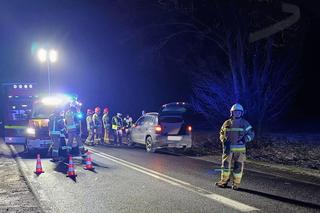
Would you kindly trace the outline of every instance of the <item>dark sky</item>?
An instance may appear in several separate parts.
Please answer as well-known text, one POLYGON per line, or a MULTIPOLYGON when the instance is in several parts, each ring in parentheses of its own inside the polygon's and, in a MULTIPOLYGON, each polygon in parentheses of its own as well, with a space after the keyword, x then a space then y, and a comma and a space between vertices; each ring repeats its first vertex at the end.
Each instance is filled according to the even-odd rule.
POLYGON ((0 15, 1 31, 0 39, 1 43, 0 58, 1 82, 24 81, 33 81, 40 82, 40 86, 47 86, 46 65, 41 65, 31 53, 31 47, 34 42, 43 43, 48 43, 59 51, 59 62, 52 65, 53 90, 57 92, 62 91, 77 93, 83 102, 91 107, 98 105, 102 107, 108 104, 113 112, 118 111, 139 114, 142 109, 151 110, 158 110, 161 104, 172 101, 187 99, 180 74, 171 69, 170 73, 163 70, 167 67, 146 66, 141 57, 142 53, 141 40, 133 39, 126 41, 128 29, 132 28, 126 14, 121 14, 121 9, 112 1, 53 1, 1 1, 0 15))
MULTIPOLYGON (((59 61, 52 66, 53 89, 57 92, 67 91, 77 93, 86 106, 110 106, 112 112, 120 111, 137 115, 144 109, 148 111, 158 110, 161 104, 173 101, 188 100, 190 89, 190 83, 186 75, 176 67, 174 63, 161 63, 148 57, 148 50, 143 37, 134 37, 127 41, 136 27, 127 11, 117 5, 117 1, 81 0, 49 0, 43 1, 27 0, 2 0, 0 4, 0 40, 1 44, 0 55, 0 82, 28 81, 37 82, 42 86, 47 85, 46 67, 40 64, 31 53, 31 47, 34 42, 41 44, 47 43, 59 51, 59 61)), ((320 49, 319 15, 312 4, 302 3, 302 17, 306 18, 307 32, 302 52, 302 58, 300 70, 301 75, 298 92, 285 119, 302 119, 306 120, 314 118, 314 110, 317 91, 319 92, 318 83, 320 75, 317 53, 320 49)))

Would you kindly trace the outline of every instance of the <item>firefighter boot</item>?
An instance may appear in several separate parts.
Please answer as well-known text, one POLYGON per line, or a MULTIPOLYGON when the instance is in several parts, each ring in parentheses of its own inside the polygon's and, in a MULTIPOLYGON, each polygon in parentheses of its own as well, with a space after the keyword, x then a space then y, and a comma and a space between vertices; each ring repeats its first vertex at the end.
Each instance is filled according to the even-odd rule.
POLYGON ((215 183, 216 186, 222 188, 226 188, 228 184, 229 180, 225 182, 225 181, 220 180, 220 181, 215 183))
POLYGON ((239 185, 235 183, 232 184, 232 189, 234 190, 238 190, 239 189, 239 185))

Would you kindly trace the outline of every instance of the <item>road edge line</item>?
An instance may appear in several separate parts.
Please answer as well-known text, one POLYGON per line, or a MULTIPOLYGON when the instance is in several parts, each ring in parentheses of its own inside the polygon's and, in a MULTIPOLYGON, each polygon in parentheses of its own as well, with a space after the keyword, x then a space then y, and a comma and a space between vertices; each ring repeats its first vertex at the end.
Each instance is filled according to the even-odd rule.
POLYGON ((215 201, 220 204, 239 211, 244 212, 256 211, 260 211, 260 209, 240 202, 223 196, 201 188, 180 180, 158 172, 127 161, 103 152, 89 148, 93 153, 99 156, 110 160, 114 162, 142 173, 163 181, 170 184, 184 189, 190 192, 192 192, 215 201))
MULTIPOLYGON (((320 186, 320 184, 308 181, 302 180, 296 180, 298 179, 288 177, 284 175, 278 174, 276 174, 265 172, 262 171, 249 168, 244 168, 244 171, 254 172, 256 173, 268 175, 280 178, 286 179, 292 181, 300 182, 301 183, 313 185, 320 186)), ((183 155, 181 156, 187 157, 187 158, 201 161, 216 164, 221 164, 221 162, 219 163, 212 160, 200 159, 200 158, 189 156, 183 155)), ((247 162, 247 164, 254 164, 260 166, 262 166, 261 165, 250 162, 247 162)), ((278 169, 281 171, 284 171, 282 170, 278 169)), ((315 178, 317 178, 316 176, 315 178)))
POLYGON ((32 182, 28 176, 27 175, 25 171, 28 167, 26 165, 22 160, 19 154, 13 145, 8 145, 8 146, 12 153, 14 158, 17 163, 19 171, 22 175, 27 185, 31 192, 35 197, 38 203, 40 208, 43 213, 53 212, 57 212, 57 208, 52 206, 54 206, 54 204, 50 202, 51 206, 46 203, 50 200, 46 198, 43 198, 44 194, 40 195, 41 193, 33 186, 32 182), (43 201, 46 200, 45 202, 43 201))

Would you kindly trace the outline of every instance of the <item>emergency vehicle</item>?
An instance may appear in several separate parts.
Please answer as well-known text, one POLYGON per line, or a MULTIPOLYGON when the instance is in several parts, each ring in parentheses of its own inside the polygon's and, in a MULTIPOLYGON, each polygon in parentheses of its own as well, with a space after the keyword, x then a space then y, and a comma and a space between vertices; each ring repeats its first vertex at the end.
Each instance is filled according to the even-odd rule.
POLYGON ((3 131, 4 138, 6 143, 11 144, 25 144, 26 136, 25 132, 28 126, 28 120, 32 110, 32 104, 37 98, 36 84, 32 83, 1 83, 1 90, 2 94, 1 97, 2 107, 3 131))
POLYGON ((54 95, 40 98, 33 103, 32 112, 29 121, 28 127, 26 130, 27 137, 26 144, 26 148, 28 152, 36 150, 49 150, 52 144, 51 139, 49 135, 49 131, 48 127, 49 117, 56 109, 61 110, 62 114, 66 107, 72 105, 72 104, 77 105, 82 105, 76 101, 76 97, 72 97, 67 95, 60 94, 58 95, 54 95))

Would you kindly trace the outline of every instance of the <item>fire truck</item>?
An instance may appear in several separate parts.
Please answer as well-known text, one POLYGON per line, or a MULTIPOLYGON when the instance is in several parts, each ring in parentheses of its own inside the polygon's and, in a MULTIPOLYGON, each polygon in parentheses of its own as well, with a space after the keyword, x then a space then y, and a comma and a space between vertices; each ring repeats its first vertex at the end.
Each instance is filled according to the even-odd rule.
POLYGON ((36 84, 32 83, 1 83, 1 88, 2 96, 1 94, 2 110, 2 129, 4 137, 6 143, 11 144, 25 144, 26 140, 26 130, 28 126, 29 119, 32 109, 32 105, 34 101, 38 98, 36 88, 36 84))
MULTIPOLYGON (((50 150, 52 143, 49 133, 48 125, 49 121, 49 117, 57 110, 63 114, 67 107, 72 105, 80 109, 81 104, 77 100, 75 96, 66 95, 62 94, 55 94, 55 95, 40 97, 34 101, 32 108, 31 114, 29 118, 29 122, 25 132, 27 136, 26 143, 26 150, 29 152, 43 150, 50 150)), ((61 138, 61 144, 65 144, 65 138, 61 138)), ((75 147, 78 145, 76 144, 73 146, 75 147)), ((79 115, 83 115, 80 113, 79 111, 79 115)))

